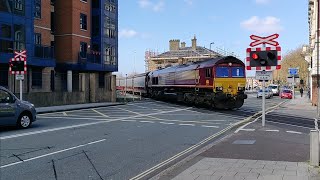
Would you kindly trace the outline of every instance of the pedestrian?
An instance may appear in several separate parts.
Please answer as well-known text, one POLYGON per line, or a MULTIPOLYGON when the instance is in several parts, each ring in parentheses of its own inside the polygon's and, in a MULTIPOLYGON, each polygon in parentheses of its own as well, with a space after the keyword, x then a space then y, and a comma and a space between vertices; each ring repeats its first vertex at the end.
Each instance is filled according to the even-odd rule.
POLYGON ((300 91, 301 97, 303 97, 303 88, 301 86, 300 91))

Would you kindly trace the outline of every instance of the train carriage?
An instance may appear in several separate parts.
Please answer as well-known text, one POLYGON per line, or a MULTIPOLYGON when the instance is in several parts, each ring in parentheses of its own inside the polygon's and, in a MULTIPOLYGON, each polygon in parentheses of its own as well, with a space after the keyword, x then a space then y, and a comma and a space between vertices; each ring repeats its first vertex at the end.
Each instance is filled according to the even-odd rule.
POLYGON ((177 101, 183 101, 192 104, 205 104, 205 105, 223 109, 227 108, 228 109, 239 108, 243 105, 244 101, 247 97, 244 93, 245 89, 245 66, 242 61, 232 56, 227 56, 214 59, 209 59, 204 61, 183 65, 175 66, 151 72, 147 74, 146 83, 147 94, 155 98, 163 98, 167 97, 176 98, 177 101))

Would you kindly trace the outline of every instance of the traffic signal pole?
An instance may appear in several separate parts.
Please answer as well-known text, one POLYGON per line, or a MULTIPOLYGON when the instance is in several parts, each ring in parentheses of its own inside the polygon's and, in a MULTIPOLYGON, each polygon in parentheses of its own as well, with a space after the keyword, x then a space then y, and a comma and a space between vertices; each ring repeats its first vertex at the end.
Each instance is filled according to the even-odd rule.
POLYGON ((19 82, 20 80, 20 99, 22 102, 22 80, 20 78, 19 82))
POLYGON ((262 85, 262 125, 264 128, 265 124, 265 80, 263 80, 262 85))
MULTIPOLYGON (((263 80, 262 85, 262 127, 266 126, 265 125, 265 80, 263 80)), ((266 46, 266 44, 262 44, 262 47, 265 48, 266 46)))

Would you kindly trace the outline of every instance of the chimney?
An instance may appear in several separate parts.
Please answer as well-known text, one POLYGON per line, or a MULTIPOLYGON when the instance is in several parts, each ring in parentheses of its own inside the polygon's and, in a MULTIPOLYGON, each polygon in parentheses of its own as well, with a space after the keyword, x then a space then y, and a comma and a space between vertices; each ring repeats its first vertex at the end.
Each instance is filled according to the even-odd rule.
POLYGON ((178 51, 180 47, 180 40, 176 39, 171 40, 169 41, 169 45, 170 51, 178 51))
POLYGON ((195 34, 194 37, 192 40, 192 50, 196 50, 197 44, 196 40, 197 41, 195 34))
POLYGON ((185 48, 186 47, 186 43, 185 42, 181 42, 181 48, 185 48))

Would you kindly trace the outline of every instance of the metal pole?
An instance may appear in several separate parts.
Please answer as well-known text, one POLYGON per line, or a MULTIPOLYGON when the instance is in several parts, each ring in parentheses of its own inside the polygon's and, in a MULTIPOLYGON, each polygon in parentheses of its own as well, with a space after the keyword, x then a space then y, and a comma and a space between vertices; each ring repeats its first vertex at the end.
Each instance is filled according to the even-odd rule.
POLYGON ((20 99, 22 102, 22 80, 20 80, 20 99))
POLYGON ((262 87, 262 125, 264 128, 265 124, 265 80, 263 80, 262 87))
POLYGON ((317 6, 317 33, 316 32, 317 36, 317 83, 318 91, 317 108, 317 113, 319 119, 320 116, 319 108, 320 102, 320 92, 319 75, 319 34, 320 30, 319 23, 320 17, 319 13, 320 7, 319 0, 316 2, 318 3, 317 6))
POLYGON ((296 75, 293 75, 293 95, 292 99, 295 99, 295 77, 294 76, 296 75))

